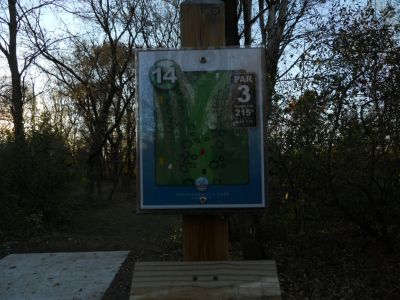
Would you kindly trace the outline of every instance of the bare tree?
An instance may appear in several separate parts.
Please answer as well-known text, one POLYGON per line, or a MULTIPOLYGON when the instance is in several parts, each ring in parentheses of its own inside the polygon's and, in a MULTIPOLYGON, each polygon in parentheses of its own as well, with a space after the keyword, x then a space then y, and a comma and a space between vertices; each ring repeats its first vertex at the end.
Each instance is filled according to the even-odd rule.
MULTIPOLYGON (((179 13, 177 9, 180 1, 169 1, 81 0, 68 6, 64 4, 63 9, 85 25, 85 32, 80 31, 79 36, 69 32, 63 40, 54 40, 43 31, 32 30, 32 38, 43 57, 53 64, 53 70, 49 72, 69 93, 70 99, 77 107, 87 129, 89 146, 88 161, 89 177, 90 181, 88 194, 90 199, 101 198, 101 174, 104 169, 102 165, 105 157, 114 163, 112 176, 118 178, 122 171, 121 152, 123 134, 130 134, 126 138, 126 145, 130 152, 125 154, 127 162, 132 165, 134 140, 131 136, 134 130, 134 111, 133 102, 135 90, 134 83, 134 48, 139 47, 153 47, 178 46, 178 29, 179 13), (73 51, 66 51, 63 45, 68 44, 73 51)), ((47 67, 43 65, 44 70, 49 71, 47 67)))
MULTIPOLYGON (((264 100, 267 107, 267 114, 270 114, 272 100, 275 93, 275 89, 278 79, 284 74, 279 74, 279 63, 282 59, 287 47, 294 43, 299 39, 304 37, 304 32, 299 32, 300 23, 307 17, 312 18, 312 12, 316 5, 324 2, 320 0, 304 0, 300 1, 278 0, 271 1, 267 0, 258 0, 258 11, 254 9, 251 0, 230 1, 226 0, 225 3, 226 27, 226 37, 227 45, 238 45, 242 43, 246 45, 251 45, 254 40, 260 40, 266 46, 266 76, 265 81, 267 88, 266 96, 264 100), (259 25, 259 31, 257 32, 252 30, 253 26, 257 21, 259 25)), ((240 217, 241 238, 242 250, 245 257, 249 259, 262 258, 266 256, 261 243, 259 233, 259 226, 260 220, 259 216, 244 215, 240 217)), ((268 120, 266 115, 265 127, 266 129, 268 120)), ((297 63, 296 59, 293 64, 297 63)))
POLYGON ((12 115, 14 128, 15 140, 24 140, 24 129, 23 106, 28 100, 25 93, 26 89, 25 78, 28 70, 39 54, 29 43, 26 43, 26 31, 28 27, 34 28, 39 22, 40 11, 45 7, 55 3, 51 0, 22 1, 22 0, 2 0, 0 3, 0 52, 7 61, 9 74, 11 78, 11 97, 9 97, 10 109, 12 115))

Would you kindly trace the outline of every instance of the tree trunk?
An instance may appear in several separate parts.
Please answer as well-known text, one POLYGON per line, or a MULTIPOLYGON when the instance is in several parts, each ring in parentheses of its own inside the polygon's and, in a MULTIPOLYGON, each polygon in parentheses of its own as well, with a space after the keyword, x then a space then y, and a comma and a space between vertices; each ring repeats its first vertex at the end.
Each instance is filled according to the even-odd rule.
POLYGON ((10 17, 9 26, 9 52, 7 58, 11 74, 12 82, 12 97, 11 102, 12 106, 11 110, 13 119, 15 141, 24 141, 23 111, 23 98, 21 82, 21 76, 19 70, 17 54, 17 37, 18 25, 17 21, 16 0, 8 0, 9 8, 9 13, 10 17))
POLYGON ((104 140, 105 124, 105 120, 99 119, 94 126, 94 133, 90 148, 88 163, 89 186, 88 193, 88 199, 90 203, 102 201, 102 182, 101 184, 102 176, 102 152, 104 140))
POLYGON ((238 24, 239 20, 238 13, 238 4, 239 6, 238 0, 226 0, 224 1, 225 7, 225 36, 226 44, 227 46, 240 45, 240 38, 238 30, 238 24))
POLYGON ((268 34, 267 40, 266 59, 266 66, 267 82, 266 97, 265 102, 266 100, 268 108, 267 111, 269 115, 271 108, 272 98, 274 94, 275 90, 276 80, 278 68, 278 64, 280 56, 280 46, 283 39, 283 34, 284 28, 286 24, 287 18, 288 0, 280 0, 282 1, 277 1, 273 4, 270 5, 269 9, 267 26, 266 30, 268 34), (279 13, 278 19, 277 17, 277 13, 279 13))
MULTIPOLYGON (((259 233, 259 215, 243 214, 230 217, 238 221, 233 221, 229 224, 239 224, 240 229, 232 229, 233 232, 239 231, 240 237, 240 245, 244 260, 245 259, 250 260, 265 259, 266 256, 259 233)), ((226 38, 227 46, 236 46, 240 45, 240 37, 238 31, 238 14, 237 14, 239 2, 235 0, 236 1, 225 1, 225 10, 226 38)), ((251 28, 250 24, 251 14, 251 0, 242 0, 242 4, 244 9, 245 23, 247 25, 244 31, 245 33, 245 42, 247 46, 251 43, 251 28)))
POLYGON ((245 45, 251 45, 252 41, 251 35, 251 31, 252 25, 251 27, 252 10, 252 0, 242 0, 243 15, 245 27, 244 25, 244 33, 245 45))
POLYGON ((126 187, 127 194, 127 198, 130 200, 134 199, 135 195, 135 183, 134 181, 136 172, 135 171, 136 152, 135 141, 135 132, 134 113, 132 109, 128 107, 127 112, 127 119, 125 127, 125 131, 127 136, 126 138, 127 142, 125 156, 124 165, 126 165, 126 173, 123 178, 124 180, 124 187, 126 187))
MULTIPOLYGON (((271 112, 270 108, 275 89, 281 43, 283 39, 283 34, 287 19, 288 0, 282 0, 269 3, 268 18, 266 32, 262 32, 263 42, 267 44, 266 55, 266 72, 267 76, 266 83, 266 97, 267 113, 271 112)), ((255 215, 241 214, 238 218, 240 222, 240 241, 243 255, 245 259, 262 259, 267 256, 262 245, 262 240, 260 236, 260 215, 255 215)), ((240 38, 238 32, 238 1, 231 1, 225 0, 226 24, 226 37, 227 45, 240 45, 240 38)), ((246 46, 251 43, 251 28, 250 24, 251 16, 251 0, 241 0, 243 10, 245 27, 244 32, 246 46)), ((260 17, 260 26, 264 29, 264 16, 260 17)), ((264 3, 259 4, 260 11, 264 10, 264 3)))
POLYGON ((266 35, 265 26, 264 13, 264 9, 265 1, 263 0, 259 0, 259 12, 262 12, 259 17, 259 22, 260 32, 262 39, 262 44, 265 45, 266 45, 266 35))
POLYGON ((135 172, 136 150, 134 146, 136 137, 135 134, 134 113, 132 109, 128 109, 127 112, 127 118, 126 127, 125 131, 127 136, 126 157, 125 162, 127 166, 127 174, 126 174, 129 180, 134 178, 135 174, 135 172))
POLYGON ((261 215, 245 214, 240 214, 239 218, 240 224, 240 243, 241 247, 242 255, 245 260, 262 260, 268 258, 263 245, 263 240, 260 234, 261 228, 260 223, 261 215))
POLYGON ((88 175, 89 179, 88 194, 87 196, 89 203, 101 203, 102 201, 102 184, 101 180, 102 178, 101 157, 100 155, 96 155, 94 156, 90 156, 87 162, 88 168, 88 175))

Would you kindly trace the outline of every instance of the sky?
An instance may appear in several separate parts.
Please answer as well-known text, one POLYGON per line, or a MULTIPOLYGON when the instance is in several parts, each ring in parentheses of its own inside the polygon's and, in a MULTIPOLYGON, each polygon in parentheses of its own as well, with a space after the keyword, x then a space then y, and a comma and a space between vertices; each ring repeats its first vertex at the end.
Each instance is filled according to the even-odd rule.
MULTIPOLYGON (((40 20, 43 27, 48 33, 50 35, 54 37, 65 36, 66 34, 66 28, 74 34, 82 34, 89 29, 87 25, 83 25, 82 21, 63 11, 59 8, 54 8, 50 9, 46 8, 41 11, 41 16, 40 20)), ((35 81, 35 89, 38 91, 42 90, 47 86, 48 78, 42 74, 42 72, 35 68, 32 68, 28 77, 35 81)), ((287 66, 281 63, 280 66, 281 70, 284 70, 292 64, 290 62, 295 60, 299 51, 296 49, 288 49, 286 58, 287 66), (290 58, 293 53, 294 55, 290 58)), ((369 2, 378 10, 382 8, 387 2, 392 3, 395 7, 400 8, 400 0, 373 0, 369 2)), ((7 63, 3 55, 0 55, 0 78, 9 74, 7 63)), ((0 0, 0 17, 7 15, 6 2, 5 0, 0 0)), ((20 0, 28 6, 35 4, 38 0, 20 0)), ((399 22, 400 14, 398 9, 399 13, 390 20, 392 22, 399 22)), ((7 29, 5 26, 0 26, 0 34, 4 36, 7 29)), ((254 24, 254 30, 255 34, 258 30, 258 24, 254 24)), ((73 5, 74 1, 64 1, 69 5, 73 5)), ((342 3, 347 3, 351 5, 351 1, 342 1, 342 3)), ((65 48, 64 51, 69 51, 72 49, 65 48)), ((299 70, 294 69, 293 72, 298 72, 299 70)), ((66 47, 62 43, 60 47, 66 47)), ((369 1, 365 1, 366 4, 369 1)), ((20 49, 24 49, 21 46, 20 49)))

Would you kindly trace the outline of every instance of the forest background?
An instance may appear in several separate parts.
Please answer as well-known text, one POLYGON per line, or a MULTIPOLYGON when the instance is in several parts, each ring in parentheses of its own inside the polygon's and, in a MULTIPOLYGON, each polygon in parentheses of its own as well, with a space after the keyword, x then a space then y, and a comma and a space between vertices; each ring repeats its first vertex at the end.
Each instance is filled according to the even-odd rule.
MULTIPOLYGON (((269 207, 263 213, 251 216, 234 216, 230 217, 231 245, 237 244, 242 258, 281 257, 280 263, 291 269, 290 276, 280 278, 289 299, 294 280, 303 284, 315 278, 313 268, 306 264, 314 260, 343 267, 339 274, 324 274, 335 284, 324 281, 319 290, 294 291, 298 300, 301 294, 322 296, 332 290, 345 299, 364 299, 365 286, 372 285, 369 295, 378 299, 392 299, 400 286, 394 272, 400 268, 398 257, 400 234, 400 46, 399 4, 395 1, 253 0, 233 0, 225 2, 227 45, 266 45, 267 127, 265 145, 268 149, 269 207), (335 276, 346 282, 346 288, 339 289, 335 276), (378 280, 378 269, 385 280, 378 280), (364 280, 360 282, 355 279, 359 274, 364 280), (360 265, 367 265, 360 274, 360 265)), ((136 115, 135 50, 146 48, 179 48, 179 0, 75 0, 0 0, 0 237, 2 241, 21 239, 67 228, 77 210, 90 211, 99 206, 112 206, 118 192, 124 191, 133 206, 135 194, 136 115)))

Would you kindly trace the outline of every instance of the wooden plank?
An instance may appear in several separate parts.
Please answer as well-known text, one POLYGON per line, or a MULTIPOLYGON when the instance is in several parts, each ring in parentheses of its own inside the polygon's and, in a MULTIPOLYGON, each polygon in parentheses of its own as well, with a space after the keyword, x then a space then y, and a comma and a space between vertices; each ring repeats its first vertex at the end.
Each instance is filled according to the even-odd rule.
MULTIPOLYGON (((222 268, 226 268, 228 267, 232 269, 236 268, 241 269, 247 268, 252 269, 270 267, 275 268, 275 262, 268 260, 252 260, 250 261, 246 261, 246 264, 243 264, 243 261, 210 261, 194 262, 188 261, 180 262, 179 268, 182 269, 184 268, 191 269, 194 267, 201 268, 215 268, 216 265, 222 268)), ((136 266, 139 268, 152 268, 156 266, 166 269, 171 268, 175 268, 177 263, 178 262, 172 261, 167 262, 163 262, 161 266, 159 262, 140 262, 140 265, 136 266)))
MULTIPOLYGON (((204 1, 188 0, 181 3, 181 43, 182 47, 204 48, 213 47, 220 47, 225 45, 225 27, 224 2, 217 0, 210 0, 204 1)), ((228 221, 218 216, 192 216, 188 215, 183 217, 183 256, 185 261, 194 261, 225 260, 228 258, 228 221)))
MULTIPOLYGON (((180 268, 185 266, 190 267, 196 266, 197 267, 204 267, 206 268, 212 266, 219 266, 223 267, 228 266, 232 268, 236 266, 240 268, 248 267, 251 268, 259 266, 271 266, 275 267, 275 263, 270 260, 256 260, 246 261, 245 266, 241 260, 236 261, 214 261, 192 262, 188 261, 180 262, 180 268)), ((166 267, 170 266, 172 267, 176 267, 177 261, 164 261, 161 266, 159 262, 140 262, 140 267, 148 267, 157 266, 166 267)))
POLYGON ((140 262, 136 263, 134 271, 130 300, 149 299, 205 299, 209 300, 218 299, 281 299, 280 294, 280 289, 275 262, 273 261, 206 261, 202 262, 140 262))
MULTIPOLYGON (((244 278, 248 278, 251 280, 256 276, 261 276, 265 274, 265 272, 260 270, 256 270, 252 272, 250 271, 244 272, 246 273, 240 273, 242 272, 235 270, 237 271, 218 270, 217 273, 221 276, 228 276, 233 280, 234 277, 240 278, 240 279, 244 278)), ((180 270, 178 274, 174 273, 177 271, 166 272, 158 271, 157 277, 165 281, 165 278, 170 277, 177 277, 182 276, 182 270, 181 272, 180 270)), ((198 277, 204 276, 208 276, 211 272, 209 270, 205 270, 199 271, 198 272, 197 269, 195 273, 191 271, 190 273, 197 276, 198 277)), ((139 276, 143 276, 143 279, 147 279, 146 276, 152 272, 154 271, 152 270, 148 270, 144 272, 142 271, 136 271, 137 275, 139 276)), ((271 272, 274 270, 265 270, 271 272)), ((188 271, 188 275, 190 275, 188 271)))

